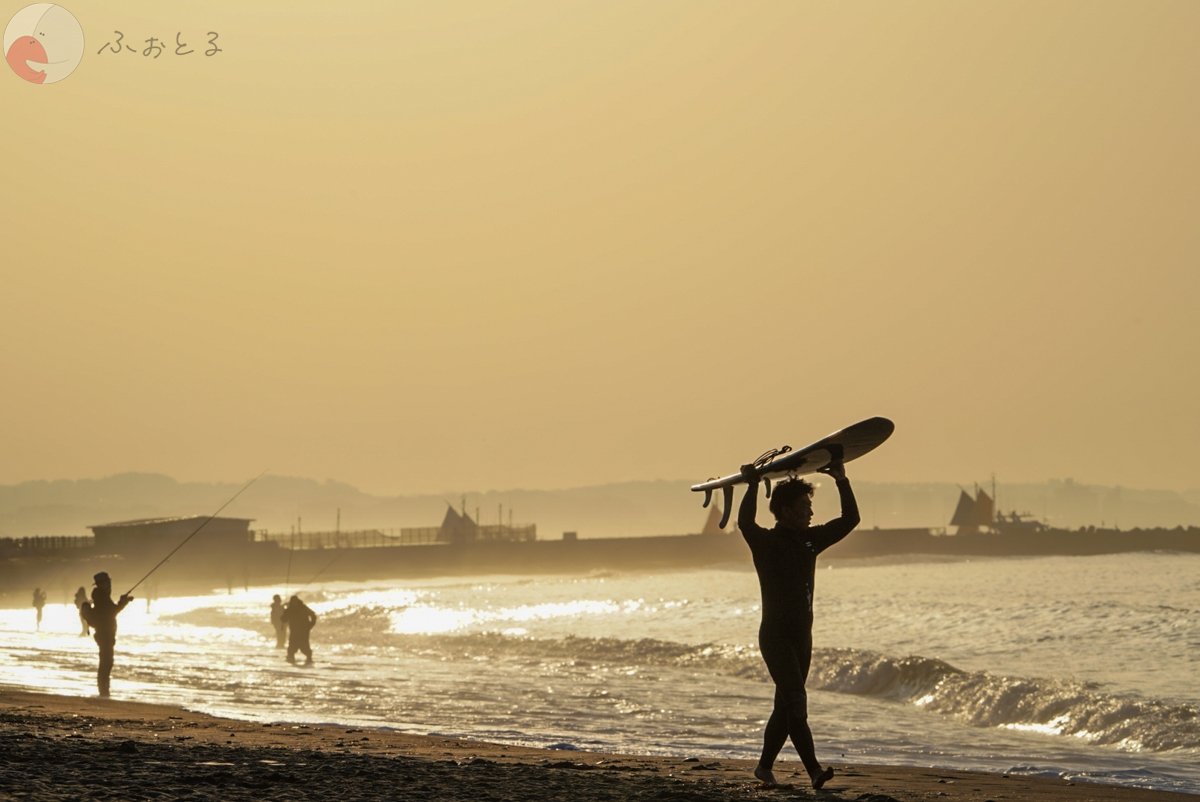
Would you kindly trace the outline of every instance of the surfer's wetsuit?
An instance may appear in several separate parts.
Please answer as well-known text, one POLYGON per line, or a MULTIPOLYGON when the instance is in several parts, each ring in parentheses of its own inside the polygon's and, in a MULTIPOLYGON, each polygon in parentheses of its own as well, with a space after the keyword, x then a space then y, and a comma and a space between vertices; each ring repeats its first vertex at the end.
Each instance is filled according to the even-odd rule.
POLYGON ((739 511, 738 525, 751 550, 760 585, 762 598, 762 619, 759 632, 760 651, 776 687, 774 707, 765 729, 762 765, 769 768, 789 735, 810 775, 820 771, 807 718, 807 699, 805 684, 810 667, 812 650, 813 596, 816 558, 819 553, 845 537, 860 521, 857 505, 849 480, 842 476, 837 482, 841 505, 841 516, 823 525, 805 528, 788 528, 777 524, 773 529, 765 529, 756 523, 758 479, 750 482, 739 511))

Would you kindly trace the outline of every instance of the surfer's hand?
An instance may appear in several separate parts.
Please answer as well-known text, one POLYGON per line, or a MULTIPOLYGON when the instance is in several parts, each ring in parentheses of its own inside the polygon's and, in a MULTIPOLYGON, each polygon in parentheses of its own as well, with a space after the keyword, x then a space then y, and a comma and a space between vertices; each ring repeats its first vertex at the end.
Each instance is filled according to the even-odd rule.
POLYGON ((752 463, 743 465, 740 468, 740 472, 744 480, 748 483, 754 483, 759 481, 760 477, 759 471, 756 465, 752 463))
POLYGON ((127 603, 133 601, 134 597, 127 594, 125 594, 120 597, 119 601, 122 603, 127 603))
POLYGON ((818 472, 826 474, 837 480, 841 480, 846 478, 844 464, 841 460, 837 460, 828 464, 822 468, 818 469, 818 472))

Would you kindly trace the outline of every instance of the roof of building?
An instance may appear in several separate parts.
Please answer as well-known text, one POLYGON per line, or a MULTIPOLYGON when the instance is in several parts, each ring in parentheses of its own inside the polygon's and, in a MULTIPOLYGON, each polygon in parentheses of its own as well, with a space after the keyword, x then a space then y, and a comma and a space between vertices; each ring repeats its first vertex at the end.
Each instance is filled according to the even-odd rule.
MULTIPOLYGON (((140 519, 98 524, 88 526, 93 529, 103 527, 136 527, 187 521, 197 521, 209 519, 208 515, 194 515, 190 516, 180 516, 140 519)), ((233 521, 250 523, 256 519, 211 516, 212 521, 233 521)))

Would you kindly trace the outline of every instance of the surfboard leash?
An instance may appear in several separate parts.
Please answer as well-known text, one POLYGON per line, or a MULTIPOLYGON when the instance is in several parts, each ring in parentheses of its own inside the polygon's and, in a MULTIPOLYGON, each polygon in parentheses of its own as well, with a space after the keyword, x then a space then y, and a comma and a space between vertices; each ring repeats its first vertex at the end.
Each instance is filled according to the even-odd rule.
MULTIPOLYGON (((761 467, 775 458, 792 451, 792 446, 785 444, 777 448, 769 449, 757 458, 751 463, 757 468, 761 467)), ((763 477, 764 484, 765 498, 770 499, 772 491, 772 483, 769 477, 763 477)))

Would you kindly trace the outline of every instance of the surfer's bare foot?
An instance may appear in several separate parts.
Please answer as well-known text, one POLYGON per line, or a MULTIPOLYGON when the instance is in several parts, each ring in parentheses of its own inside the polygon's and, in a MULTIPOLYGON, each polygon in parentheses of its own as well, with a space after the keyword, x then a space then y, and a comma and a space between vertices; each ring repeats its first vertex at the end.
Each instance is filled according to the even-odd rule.
POLYGON ((827 767, 815 775, 810 775, 811 784, 814 790, 820 790, 835 774, 833 767, 827 767))
POLYGON ((755 777, 763 783, 764 787, 771 788, 778 786, 778 782, 774 776, 772 770, 758 765, 753 772, 755 777))

